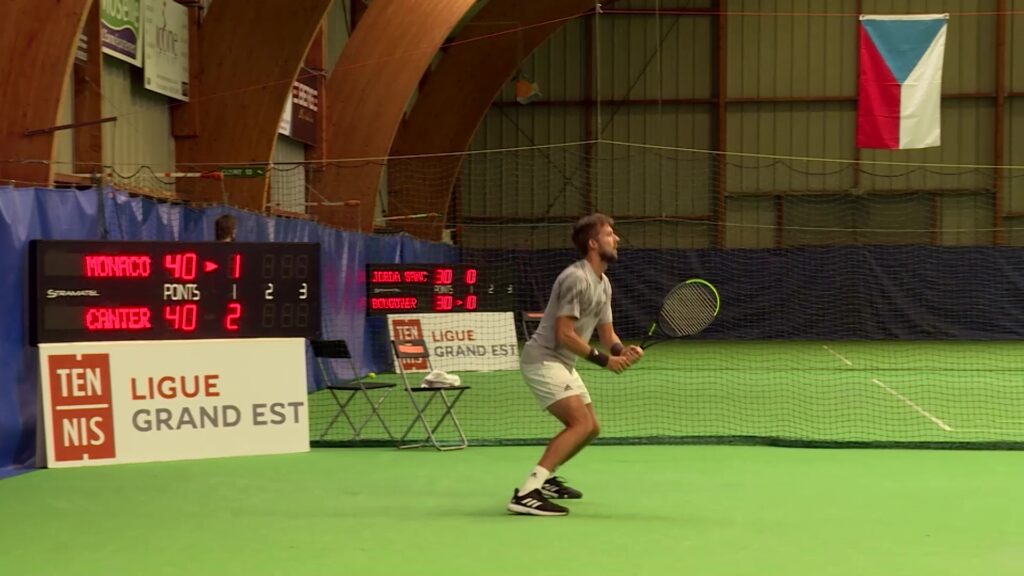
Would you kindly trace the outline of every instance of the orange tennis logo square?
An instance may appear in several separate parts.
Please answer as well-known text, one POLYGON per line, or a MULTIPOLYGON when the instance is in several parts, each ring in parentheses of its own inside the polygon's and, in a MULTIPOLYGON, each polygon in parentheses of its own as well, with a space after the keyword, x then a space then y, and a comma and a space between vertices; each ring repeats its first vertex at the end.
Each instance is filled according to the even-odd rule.
MULTIPOLYGON (((421 322, 417 319, 409 320, 394 320, 392 323, 392 336, 395 340, 412 339, 422 339, 423 335, 421 322)), ((401 360, 403 368, 408 371, 417 370, 426 370, 428 367, 428 362, 426 358, 420 358, 416 359, 405 359, 401 360)))
POLYGON ((48 383, 50 395, 50 418, 54 450, 54 460, 60 462, 116 458, 109 354, 85 354, 80 355, 54 355, 48 357, 48 383))

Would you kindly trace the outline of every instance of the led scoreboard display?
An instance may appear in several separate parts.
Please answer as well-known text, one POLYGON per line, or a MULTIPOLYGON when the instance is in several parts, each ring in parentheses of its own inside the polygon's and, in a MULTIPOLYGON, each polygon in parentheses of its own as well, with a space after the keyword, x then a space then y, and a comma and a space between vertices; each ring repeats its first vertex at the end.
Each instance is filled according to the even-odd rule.
POLYGON ((318 338, 320 330, 320 253, 319 244, 293 243, 144 242, 35 240, 30 243, 30 307, 29 330, 31 343, 139 340, 284 337, 318 338))
POLYGON ((461 264, 368 264, 367 269, 367 314, 371 316, 393 314, 509 311, 514 310, 515 293, 514 286, 507 271, 497 267, 483 267, 461 264))

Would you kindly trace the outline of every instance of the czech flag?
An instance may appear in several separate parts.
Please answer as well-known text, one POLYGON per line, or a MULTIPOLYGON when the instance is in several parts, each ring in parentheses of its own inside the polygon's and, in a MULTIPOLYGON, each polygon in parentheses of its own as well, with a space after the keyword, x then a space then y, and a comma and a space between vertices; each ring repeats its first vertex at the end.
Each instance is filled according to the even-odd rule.
POLYGON ((906 149, 940 146, 941 83, 948 14, 935 15, 861 15, 859 37, 859 68, 857 124, 857 146, 863 148, 906 149))

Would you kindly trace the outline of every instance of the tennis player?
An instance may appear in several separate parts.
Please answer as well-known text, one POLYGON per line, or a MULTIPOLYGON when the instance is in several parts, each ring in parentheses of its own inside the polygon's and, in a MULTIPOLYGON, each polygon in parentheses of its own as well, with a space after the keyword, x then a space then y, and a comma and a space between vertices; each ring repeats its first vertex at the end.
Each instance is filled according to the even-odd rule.
POLYGON ((554 475, 557 468, 567 462, 599 434, 599 425, 593 411, 590 394, 575 368, 576 357, 582 357, 615 373, 620 373, 643 356, 643 351, 637 346, 624 347, 612 327, 611 286, 605 272, 610 263, 616 261, 619 238, 614 232, 612 219, 602 214, 593 214, 579 219, 573 230, 572 239, 582 258, 562 271, 555 281, 542 319, 521 354, 521 373, 541 408, 547 410, 564 425, 564 429, 551 440, 539 462, 520 487, 515 490, 506 510, 514 513, 544 516, 568 515, 569 509, 549 499, 579 499, 582 493, 566 484, 564 479, 554 475), (596 327, 601 343, 611 354, 604 353, 588 344, 596 327))

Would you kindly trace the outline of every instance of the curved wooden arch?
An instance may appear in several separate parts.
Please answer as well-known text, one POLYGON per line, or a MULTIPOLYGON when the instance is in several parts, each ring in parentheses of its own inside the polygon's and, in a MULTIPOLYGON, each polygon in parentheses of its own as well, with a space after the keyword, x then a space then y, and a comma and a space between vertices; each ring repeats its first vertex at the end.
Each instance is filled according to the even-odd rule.
MULTIPOLYGON (((494 99, 525 58, 570 18, 594 8, 594 0, 550 0, 543 2, 524 2, 516 0, 491 0, 465 27, 456 44, 447 50, 439 65, 431 72, 407 120, 402 124, 391 151, 391 156, 460 153, 468 149, 474 134, 494 99)), ((437 240, 441 238, 452 191, 462 162, 462 155, 422 160, 394 160, 389 165, 389 216, 397 216, 435 213, 443 216, 432 219, 395 220, 395 227, 419 237, 437 240), (424 177, 423 162, 430 162, 429 178, 424 177)))
POLYGON ((327 103, 326 146, 327 158, 335 160, 325 164, 319 192, 321 205, 315 207, 314 212, 325 224, 352 229, 372 230, 378 187, 385 160, 406 107, 424 73, 448 34, 473 4, 473 0, 377 0, 370 4, 338 60, 327 86, 327 103))
POLYGON ((49 129, 57 124, 65 84, 68 80, 78 40, 92 0, 9 0, 0 4, 0 104, 0 176, 0 181, 6 184, 45 186, 52 183, 55 138, 52 131, 26 135, 28 131, 49 129))
MULTIPOLYGON (((224 164, 248 164, 266 167, 271 161, 283 110, 310 45, 332 0, 251 0, 246 2, 214 1, 203 22, 199 46, 199 66, 193 100, 183 105, 197 120, 196 136, 179 138, 176 143, 176 155, 179 169, 185 171, 208 171, 224 164)), ((178 193, 189 200, 213 202, 221 201, 226 194, 229 204, 251 210, 262 210, 266 201, 269 177, 248 179, 229 179, 222 182, 192 179, 179 181, 178 193)))

